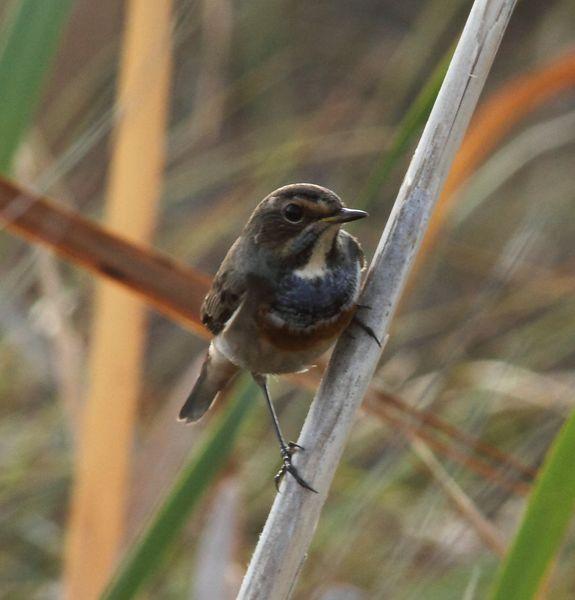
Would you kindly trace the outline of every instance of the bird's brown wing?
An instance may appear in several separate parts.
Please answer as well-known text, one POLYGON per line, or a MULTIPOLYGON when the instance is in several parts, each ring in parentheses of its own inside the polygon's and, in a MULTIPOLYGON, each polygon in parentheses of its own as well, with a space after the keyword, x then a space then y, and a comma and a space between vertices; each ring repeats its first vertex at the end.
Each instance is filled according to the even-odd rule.
POLYGON ((210 290, 206 296, 201 308, 201 321, 215 336, 223 330, 227 322, 241 303, 247 288, 245 271, 241 269, 242 261, 238 260, 239 238, 230 249, 215 277, 210 290))

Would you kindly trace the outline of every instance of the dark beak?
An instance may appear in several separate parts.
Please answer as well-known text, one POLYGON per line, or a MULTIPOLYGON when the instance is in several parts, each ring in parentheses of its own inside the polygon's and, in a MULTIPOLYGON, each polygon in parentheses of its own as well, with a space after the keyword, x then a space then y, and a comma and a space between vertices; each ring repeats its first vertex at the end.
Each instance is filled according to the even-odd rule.
POLYGON ((362 210, 356 209, 341 208, 336 214, 320 219, 324 222, 331 223, 344 223, 353 221, 367 217, 368 213, 362 210))

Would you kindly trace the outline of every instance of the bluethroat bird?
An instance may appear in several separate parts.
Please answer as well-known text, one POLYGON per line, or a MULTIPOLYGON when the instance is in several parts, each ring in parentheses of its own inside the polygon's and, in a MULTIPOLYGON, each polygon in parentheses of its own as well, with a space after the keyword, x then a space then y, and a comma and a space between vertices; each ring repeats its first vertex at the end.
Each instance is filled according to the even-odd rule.
MULTIPOLYGON (((365 211, 346 208, 336 193, 317 185, 300 183, 281 187, 262 200, 252 214, 242 233, 229 250, 201 307, 201 320, 214 335, 197 381, 179 414, 180 421, 193 422, 202 417, 216 397, 242 368, 248 370, 264 394, 279 443, 283 464, 275 478, 277 487, 285 473, 290 473, 302 487, 315 491, 299 474, 291 461, 294 452, 302 447, 285 440, 268 390, 267 375, 306 371, 334 342, 355 316, 365 259, 361 247, 355 238, 340 228, 342 224, 366 217, 365 211)), ((370 328, 358 320, 359 326, 376 339, 370 328)))

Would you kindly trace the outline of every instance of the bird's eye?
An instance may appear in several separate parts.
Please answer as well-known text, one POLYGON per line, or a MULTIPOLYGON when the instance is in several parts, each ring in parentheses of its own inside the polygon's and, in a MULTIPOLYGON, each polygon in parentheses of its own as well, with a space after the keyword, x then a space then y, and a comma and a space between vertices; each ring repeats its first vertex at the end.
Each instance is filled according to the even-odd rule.
POLYGON ((290 203, 283 209, 283 214, 286 220, 292 223, 298 223, 302 221, 304 212, 302 207, 298 204, 290 203))

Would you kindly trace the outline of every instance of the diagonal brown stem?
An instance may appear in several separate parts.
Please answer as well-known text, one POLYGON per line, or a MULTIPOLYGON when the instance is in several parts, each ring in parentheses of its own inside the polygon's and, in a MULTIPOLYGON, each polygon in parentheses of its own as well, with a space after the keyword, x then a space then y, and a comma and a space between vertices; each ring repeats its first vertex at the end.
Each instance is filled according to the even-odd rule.
POLYGON ((144 297, 147 302, 204 337, 208 337, 208 333, 199 320, 198 309, 209 287, 210 277, 186 267, 159 252, 136 245, 71 211, 53 202, 29 192, 24 191, 8 180, 0 179, 0 220, 6 228, 34 242, 44 245, 80 265, 126 286, 136 293, 144 297))

